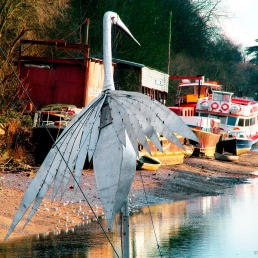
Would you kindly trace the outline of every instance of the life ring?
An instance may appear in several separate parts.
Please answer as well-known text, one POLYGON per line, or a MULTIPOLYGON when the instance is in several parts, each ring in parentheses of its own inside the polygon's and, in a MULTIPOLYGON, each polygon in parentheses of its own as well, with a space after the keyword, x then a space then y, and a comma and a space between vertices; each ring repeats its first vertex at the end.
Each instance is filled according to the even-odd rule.
POLYGON ((217 109, 219 106, 220 105, 216 102, 213 102, 211 105, 212 110, 217 109))
POLYGON ((202 101, 200 104, 201 108, 205 110, 209 110, 208 109, 209 106, 207 101, 202 101))
POLYGON ((224 112, 225 111, 229 109, 229 105, 227 103, 223 103, 221 106, 221 108, 224 112))

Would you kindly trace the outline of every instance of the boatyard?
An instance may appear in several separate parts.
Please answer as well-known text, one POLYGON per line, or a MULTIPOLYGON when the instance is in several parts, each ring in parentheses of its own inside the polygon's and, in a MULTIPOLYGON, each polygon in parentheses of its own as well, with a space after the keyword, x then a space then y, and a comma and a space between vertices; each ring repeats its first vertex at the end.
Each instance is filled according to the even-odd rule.
POLYGON ((144 1, 140 4, 136 1, 122 3, 81 1, 78 5, 71 1, 59 1, 50 5, 41 0, 35 6, 32 0, 21 0, 17 3, 7 0, 0 9, 3 17, 0 28, 0 89, 0 257, 94 257, 102 258, 121 257, 125 258, 138 257, 144 258, 155 257, 250 257, 257 254, 258 225, 257 221, 258 191, 258 53, 257 46, 246 46, 233 42, 223 26, 218 25, 231 15, 226 6, 219 6, 220 1, 144 1))
MULTIPOLYGON (((208 196, 223 194, 224 190, 237 184, 241 184, 246 183, 248 178, 254 178, 258 177, 258 152, 250 152, 240 156, 239 160, 235 162, 220 161, 213 159, 209 159, 193 157, 187 157, 183 164, 165 166, 161 166, 157 171, 140 170, 136 172, 129 198, 129 205, 131 212, 135 212, 142 207, 159 203, 180 201, 195 198, 201 196, 208 196), (146 201, 145 192, 147 197, 148 202, 146 201)), ((87 204, 81 192, 74 193, 74 184, 70 183, 63 199, 56 199, 52 204, 50 198, 51 190, 50 190, 39 209, 25 228, 23 228, 24 220, 22 220, 13 233, 7 241, 12 241, 15 239, 41 233, 58 232, 62 229, 74 228, 77 225, 93 222, 96 220, 94 215, 90 208, 87 204)), ((0 242, 2 242, 10 226, 12 219, 16 212, 22 197, 28 185, 33 178, 38 168, 36 167, 28 167, 22 170, 10 165, 3 167, 0 176, 0 204, 1 208, 0 213, 0 242)), ((103 211, 95 183, 93 170, 84 170, 80 185, 89 203, 102 223, 104 223, 103 216, 103 211)))

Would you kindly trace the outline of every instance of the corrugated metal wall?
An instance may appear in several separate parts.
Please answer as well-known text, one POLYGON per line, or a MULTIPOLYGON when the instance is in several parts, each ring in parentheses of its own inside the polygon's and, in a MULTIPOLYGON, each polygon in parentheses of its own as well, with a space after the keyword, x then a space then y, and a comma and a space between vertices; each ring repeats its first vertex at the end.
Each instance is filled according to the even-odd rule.
POLYGON ((168 89, 169 75, 147 67, 143 67, 142 70, 141 82, 142 86, 161 91, 168 93, 168 89))
POLYGON ((22 66, 21 73, 21 77, 28 86, 28 92, 32 100, 37 108, 50 104, 58 103, 71 104, 75 105, 78 107, 82 107, 84 101, 82 96, 84 96, 85 74, 85 68, 78 65, 68 65, 60 63, 55 65, 55 69, 46 67, 42 68, 38 67, 22 66))

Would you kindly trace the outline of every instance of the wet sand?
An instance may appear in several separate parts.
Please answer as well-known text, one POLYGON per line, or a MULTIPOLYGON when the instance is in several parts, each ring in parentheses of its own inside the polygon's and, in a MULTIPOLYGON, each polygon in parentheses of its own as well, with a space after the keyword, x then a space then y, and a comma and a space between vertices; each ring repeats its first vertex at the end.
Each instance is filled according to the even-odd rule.
MULTIPOLYGON (((250 152, 241 156, 238 161, 234 162, 219 161, 211 159, 187 157, 182 165, 161 166, 156 172, 143 170, 136 171, 135 178, 129 196, 129 209, 133 212, 144 206, 153 204, 183 200, 197 197, 199 196, 223 194, 224 190, 237 184, 248 183, 248 179, 258 177, 258 153, 250 152)), ((83 170, 83 175, 80 184, 83 193, 79 191, 75 194, 73 181, 69 182, 68 187, 62 200, 58 197, 53 203, 51 200, 51 190, 48 192, 39 209, 25 228, 23 228, 26 216, 18 225, 7 241, 11 241, 16 238, 41 233, 54 232, 73 227, 77 224, 89 222, 98 218, 103 219, 104 215, 94 178, 93 170, 83 170)), ((37 170, 36 166, 18 171, 10 168, 6 171, 5 167, 1 166, 3 171, 0 174, 0 242, 3 241, 22 198, 25 190, 33 178, 37 170)))

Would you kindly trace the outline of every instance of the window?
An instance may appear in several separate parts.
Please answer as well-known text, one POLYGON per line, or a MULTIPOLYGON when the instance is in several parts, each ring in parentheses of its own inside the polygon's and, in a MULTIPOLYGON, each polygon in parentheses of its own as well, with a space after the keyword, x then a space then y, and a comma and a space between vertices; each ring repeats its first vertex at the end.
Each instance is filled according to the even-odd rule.
POLYGON ((221 124, 226 124, 227 118, 226 116, 221 116, 217 117, 220 119, 221 124))
POLYGON ((227 121, 227 125, 233 126, 237 125, 236 124, 237 117, 233 117, 229 116, 227 121))
POLYGON ((194 87, 192 86, 185 86, 181 87, 181 94, 180 95, 195 94, 194 89, 194 87))
POLYGON ((251 119, 245 119, 245 126, 250 126, 251 119))
MULTIPOLYGON (((210 115, 207 113, 199 113, 199 116, 204 117, 208 117, 210 115)), ((198 112, 197 115, 198 117, 198 112)))
POLYGON ((222 94, 214 93, 213 96, 213 100, 216 101, 223 101, 223 95, 222 94))
POLYGON ((249 125, 254 125, 255 123, 255 117, 252 117, 251 120, 251 124, 249 125))
POLYGON ((243 118, 239 118, 238 125, 239 126, 244 126, 244 119, 243 118))
POLYGON ((224 95, 223 98, 224 103, 225 102, 229 102, 230 100, 230 96, 228 95, 224 95))
POLYGON ((231 98, 229 94, 217 93, 213 93, 213 100, 216 101, 223 102, 221 101, 226 102, 230 102, 230 98, 231 98))
POLYGON ((227 118, 226 116, 217 116, 211 115, 208 117, 212 118, 221 120, 220 121, 220 124, 226 124, 227 118))

